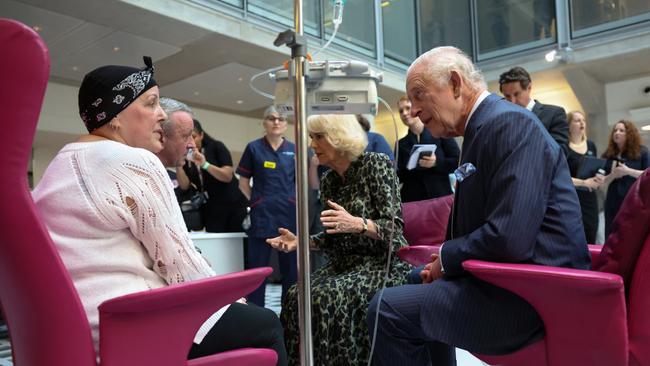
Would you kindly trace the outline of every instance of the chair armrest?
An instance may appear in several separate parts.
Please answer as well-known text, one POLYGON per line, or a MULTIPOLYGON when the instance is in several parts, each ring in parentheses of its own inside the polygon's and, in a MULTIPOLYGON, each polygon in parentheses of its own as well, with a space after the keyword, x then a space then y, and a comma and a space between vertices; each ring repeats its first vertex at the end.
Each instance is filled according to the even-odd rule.
POLYGON ((398 257, 403 261, 408 263, 414 266, 419 266, 431 262, 431 255, 435 253, 438 254, 440 249, 440 244, 434 244, 430 245, 420 245, 408 246, 400 248, 397 253, 398 257))
POLYGON ((495 263, 476 260, 463 261, 464 269, 480 279, 508 290, 520 296, 534 307, 539 314, 545 326, 548 360, 549 364, 584 364, 627 365, 628 351, 626 308, 623 281, 620 276, 608 273, 526 264, 495 263))
POLYGON ((588 245, 588 249, 591 257, 592 267, 593 265, 593 264, 600 255, 601 251, 602 251, 603 245, 589 244, 588 245))
POLYGON ((265 267, 204 279, 126 295, 106 301, 99 306, 100 326, 100 353, 103 366, 123 366, 153 364, 160 366, 171 366, 187 364, 187 356, 194 337, 202 323, 220 308, 231 303, 256 289, 272 271, 270 267, 265 267))
POLYGON ((213 355, 190 360, 187 362, 187 366, 263 366, 275 366, 277 363, 278 356, 276 352, 270 349, 250 348, 243 348, 235 350, 223 352, 213 355))

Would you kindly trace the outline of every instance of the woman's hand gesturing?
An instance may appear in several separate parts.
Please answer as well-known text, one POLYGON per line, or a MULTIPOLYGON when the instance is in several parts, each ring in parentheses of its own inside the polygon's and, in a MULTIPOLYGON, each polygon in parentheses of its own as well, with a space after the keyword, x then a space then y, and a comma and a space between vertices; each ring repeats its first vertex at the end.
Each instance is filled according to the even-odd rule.
POLYGON ((274 238, 270 238, 265 241, 274 248, 281 251, 285 252, 290 252, 295 250, 297 246, 297 239, 295 235, 290 231, 284 228, 279 228, 278 231, 280 235, 274 238))

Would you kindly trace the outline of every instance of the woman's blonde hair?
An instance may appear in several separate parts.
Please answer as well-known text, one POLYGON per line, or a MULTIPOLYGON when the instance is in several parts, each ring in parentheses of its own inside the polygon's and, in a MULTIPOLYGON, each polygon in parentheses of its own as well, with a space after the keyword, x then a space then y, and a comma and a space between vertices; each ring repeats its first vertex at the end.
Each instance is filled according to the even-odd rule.
POLYGON ((327 140, 334 148, 338 152, 351 161, 355 161, 364 151, 367 145, 367 134, 362 128, 354 115, 313 115, 308 118, 307 127, 310 134, 322 133, 327 140))
POLYGON ((575 115, 578 114, 582 115, 585 120, 585 128, 582 132, 582 136, 581 141, 583 141, 587 140, 587 132, 586 134, 587 129, 586 116, 582 111, 576 110, 575 111, 571 111, 567 113, 567 120, 569 127, 569 135, 571 134, 570 130, 570 126, 573 121, 576 117, 575 115))

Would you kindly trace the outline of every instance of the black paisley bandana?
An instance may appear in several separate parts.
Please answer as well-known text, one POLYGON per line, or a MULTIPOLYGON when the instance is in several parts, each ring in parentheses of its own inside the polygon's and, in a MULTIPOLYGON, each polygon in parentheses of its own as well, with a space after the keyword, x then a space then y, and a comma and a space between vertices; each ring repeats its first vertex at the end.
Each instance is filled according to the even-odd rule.
POLYGON ((112 65, 100 67, 92 71, 85 76, 79 89, 78 102, 80 115, 88 131, 91 132, 109 122, 143 93, 157 84, 153 78, 154 68, 150 57, 143 57, 146 67, 141 70, 133 67, 112 65))

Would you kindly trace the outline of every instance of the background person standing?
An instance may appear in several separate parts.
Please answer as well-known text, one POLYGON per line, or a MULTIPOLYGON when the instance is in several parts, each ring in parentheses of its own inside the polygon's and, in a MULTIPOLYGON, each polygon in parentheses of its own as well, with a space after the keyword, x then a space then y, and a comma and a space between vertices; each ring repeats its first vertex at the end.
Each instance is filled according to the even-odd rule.
POLYGON ((202 208, 202 214, 205 227, 207 232, 242 232, 242 222, 246 214, 246 199, 238 187, 238 181, 233 172, 233 166, 231 154, 225 145, 204 132, 200 122, 194 118, 194 128, 192 135, 196 148, 183 168, 184 172, 192 183, 198 187, 200 191, 206 191, 208 198, 206 203, 202 208))
MULTIPOLYGON (((247 256, 249 268, 255 268, 268 265, 272 248, 266 243, 266 239, 277 236, 277 227, 283 227, 295 232, 296 224, 295 157, 295 145, 283 137, 287 129, 287 121, 285 116, 281 114, 272 106, 265 110, 263 124, 265 135, 261 138, 250 142, 246 147, 237 169, 240 176, 239 188, 249 201, 251 225, 247 232, 249 238, 247 256)), ((278 256, 280 271, 282 275, 282 299, 288 288, 296 282, 296 253, 279 252, 278 256)), ((247 297, 249 301, 263 307, 266 284, 264 283, 247 297)))
POLYGON ((401 194, 402 202, 418 201, 448 195, 452 193, 449 176, 458 166, 460 150, 454 138, 436 138, 431 135, 419 118, 411 116, 411 103, 408 98, 404 96, 399 100, 398 104, 401 121, 408 127, 407 135, 398 141, 398 176, 402 184, 401 194), (435 144, 437 148, 435 154, 419 159, 417 167, 411 170, 406 168, 414 144, 435 144))

